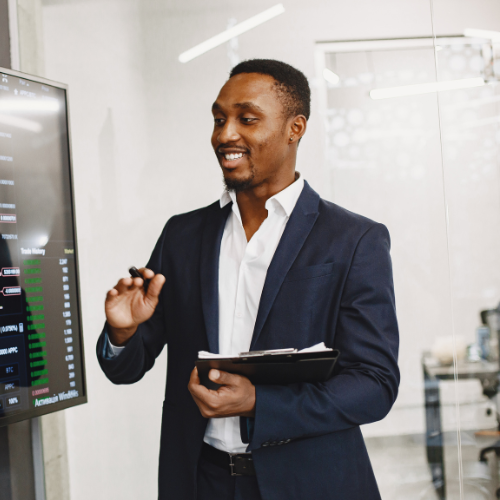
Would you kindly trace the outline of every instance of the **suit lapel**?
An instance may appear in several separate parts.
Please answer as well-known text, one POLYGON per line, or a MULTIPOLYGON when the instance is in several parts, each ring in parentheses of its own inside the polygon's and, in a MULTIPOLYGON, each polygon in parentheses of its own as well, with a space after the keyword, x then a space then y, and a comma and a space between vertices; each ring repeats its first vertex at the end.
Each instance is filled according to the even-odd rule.
POLYGON ((218 308, 219 259, 221 242, 224 229, 227 218, 230 213, 232 202, 221 208, 214 203, 213 209, 208 212, 203 232, 201 248, 201 264, 200 268, 201 276, 201 290, 202 306, 210 352, 215 353, 219 353, 219 306, 218 308))
POLYGON ((319 215, 318 207, 320 196, 305 182, 303 190, 289 219, 268 270, 261 297, 250 349, 254 350, 260 334, 285 277, 303 246, 319 215))

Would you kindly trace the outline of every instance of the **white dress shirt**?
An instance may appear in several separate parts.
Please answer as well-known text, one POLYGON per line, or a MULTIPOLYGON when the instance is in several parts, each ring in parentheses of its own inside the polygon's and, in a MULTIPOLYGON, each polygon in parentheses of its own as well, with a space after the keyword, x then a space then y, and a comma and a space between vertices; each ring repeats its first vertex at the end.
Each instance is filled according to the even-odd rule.
MULTIPOLYGON (((293 184, 267 200, 265 207, 268 211, 268 215, 251 239, 247 242, 235 193, 231 191, 223 193, 220 200, 221 208, 233 201, 232 210, 226 222, 221 243, 219 262, 219 353, 230 356, 249 350, 258 311, 260 300, 268 269, 290 216, 303 189, 304 181, 300 176, 293 184)), ((247 445, 241 442, 239 417, 209 419, 204 439, 211 446, 230 453, 244 453, 247 445)), ((123 349, 110 344, 111 356, 116 355, 123 349)))
MULTIPOLYGON (((304 180, 300 178, 291 185, 268 200, 265 206, 268 211, 268 215, 252 238, 247 242, 235 193, 231 192, 224 192, 220 200, 221 208, 232 201, 232 211, 226 222, 221 244, 219 267, 219 353, 230 356, 249 350, 252 338, 262 292, 268 269, 289 218, 303 189, 304 180)), ((240 453, 245 452, 247 445, 241 441, 239 417, 209 419, 204 440, 211 446, 230 453, 240 453)))

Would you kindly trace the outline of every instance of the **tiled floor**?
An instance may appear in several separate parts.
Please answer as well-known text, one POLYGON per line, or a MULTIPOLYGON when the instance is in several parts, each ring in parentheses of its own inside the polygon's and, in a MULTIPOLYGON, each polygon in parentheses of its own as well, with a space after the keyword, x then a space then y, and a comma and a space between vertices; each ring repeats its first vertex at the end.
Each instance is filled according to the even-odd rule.
MULTIPOLYGON (((437 496, 432 485, 430 472, 427 463, 424 436, 399 436, 379 438, 369 438, 365 440, 379 486, 381 494, 383 500, 438 500, 437 496)), ((458 450, 456 433, 445 434, 446 500, 486 500, 496 500, 495 492, 497 487, 498 473, 495 474, 496 464, 494 453, 488 455, 489 459, 488 464, 483 464, 478 461, 480 450, 494 442, 494 438, 475 437, 474 432, 461 432, 461 447, 464 481, 462 498, 460 495, 458 450)))

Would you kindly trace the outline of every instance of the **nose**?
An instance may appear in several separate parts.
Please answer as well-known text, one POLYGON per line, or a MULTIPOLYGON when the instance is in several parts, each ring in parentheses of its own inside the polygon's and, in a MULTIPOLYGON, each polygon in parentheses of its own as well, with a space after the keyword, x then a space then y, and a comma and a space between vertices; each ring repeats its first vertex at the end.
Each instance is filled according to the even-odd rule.
POLYGON ((221 144, 236 142, 240 137, 237 128, 237 124, 232 120, 227 119, 225 123, 217 137, 217 141, 221 144))

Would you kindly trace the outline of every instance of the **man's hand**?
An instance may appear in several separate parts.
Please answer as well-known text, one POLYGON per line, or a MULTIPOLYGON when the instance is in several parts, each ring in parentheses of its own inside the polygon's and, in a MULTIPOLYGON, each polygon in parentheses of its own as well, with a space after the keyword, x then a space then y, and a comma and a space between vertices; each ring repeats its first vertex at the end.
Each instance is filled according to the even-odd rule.
POLYGON ((130 277, 121 279, 114 288, 107 292, 105 304, 105 311, 107 320, 109 327, 109 334, 111 342, 115 345, 124 345, 133 335, 136 332, 138 325, 149 319, 153 314, 158 302, 160 293, 166 278, 160 274, 156 274, 151 270, 143 268, 139 270, 146 279, 151 279, 146 294, 144 290, 144 283, 143 279, 130 277))
POLYGON ((212 369, 209 374, 209 378, 214 382, 223 385, 217 391, 209 390, 201 384, 196 366, 191 374, 188 388, 203 417, 208 418, 217 418, 241 416, 248 417, 255 417, 255 404, 256 400, 255 387, 246 377, 217 370, 212 369))

